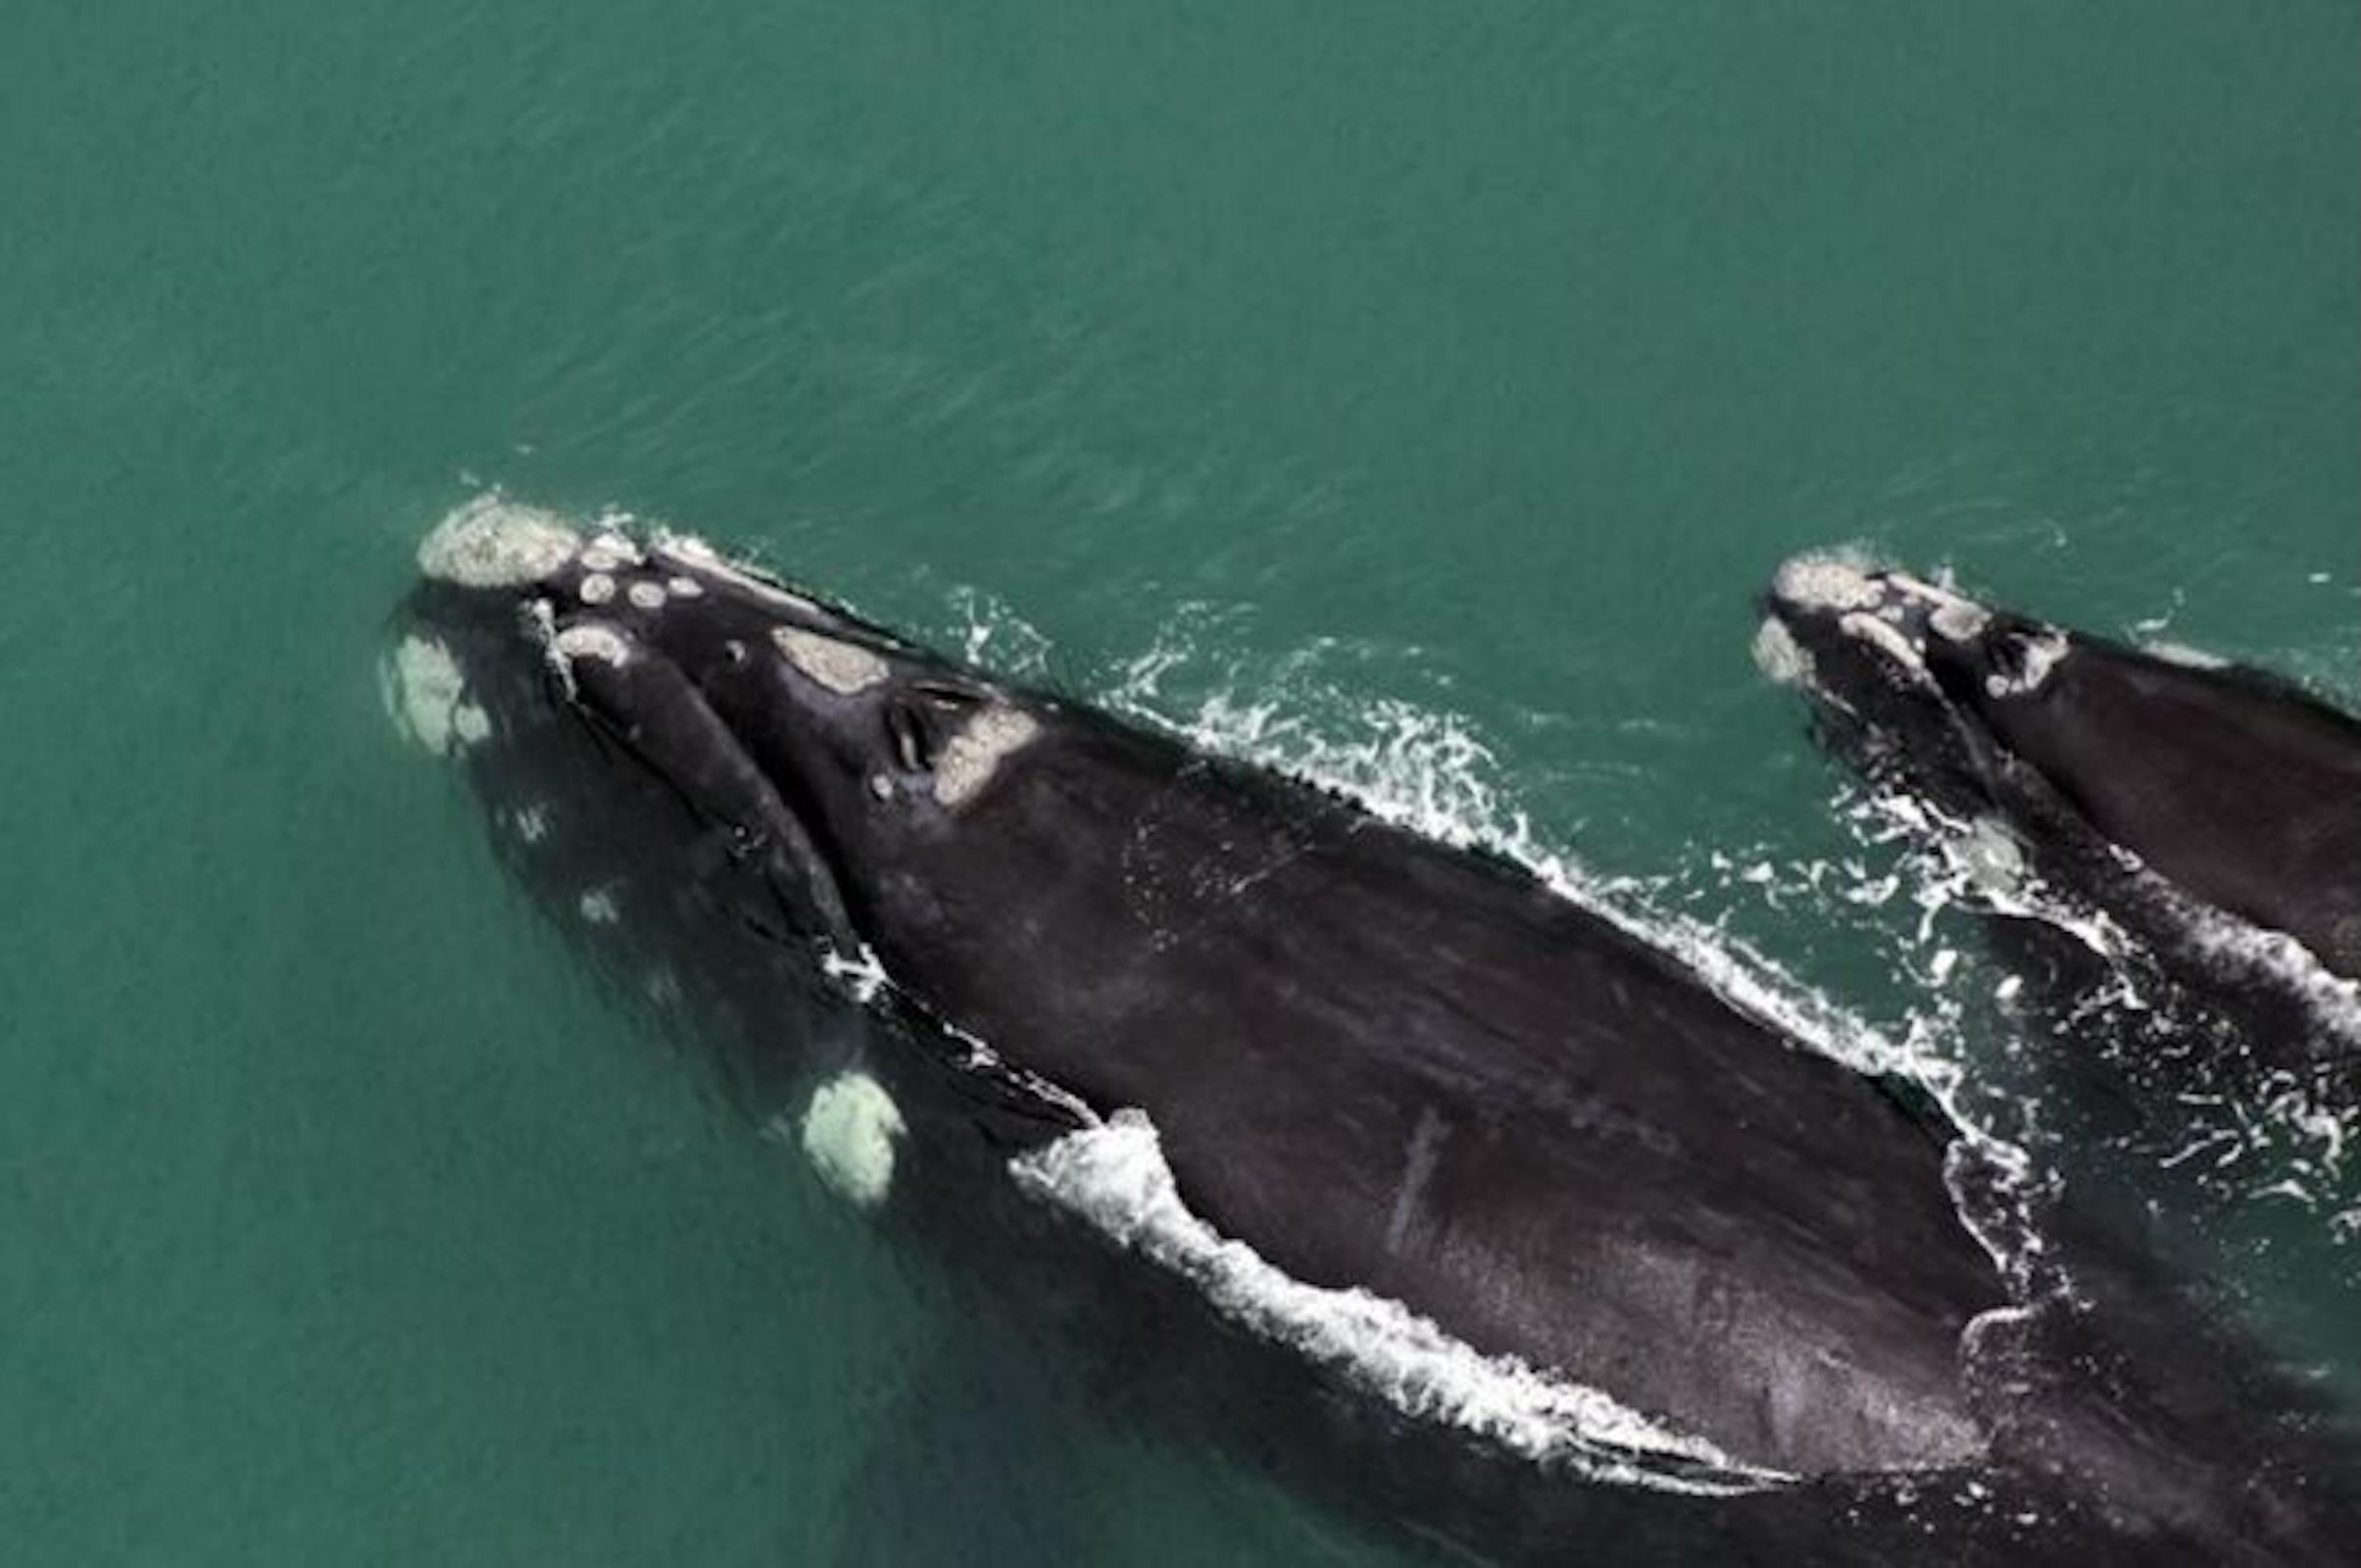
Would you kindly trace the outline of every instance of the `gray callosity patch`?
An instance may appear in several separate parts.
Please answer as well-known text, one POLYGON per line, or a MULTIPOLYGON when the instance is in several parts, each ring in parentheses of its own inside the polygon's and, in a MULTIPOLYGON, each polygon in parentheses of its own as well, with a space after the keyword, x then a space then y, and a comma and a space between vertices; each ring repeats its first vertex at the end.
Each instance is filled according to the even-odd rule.
POLYGON ((514 587, 545 578, 573 560, 580 543, 578 535, 554 514, 514 504, 494 494, 476 498, 447 515, 420 544, 417 558, 421 571, 431 578, 469 588, 514 587))
POLYGON ((1826 558, 1797 558, 1781 565, 1772 584, 1778 598, 1798 607, 1835 612, 1875 609, 1884 595, 1876 579, 1856 567, 1826 558))
POLYGON ((559 630, 550 641, 552 654, 569 662, 582 658, 594 659, 615 666, 621 666, 629 658, 629 645, 621 635, 611 627, 597 624, 579 624, 559 630))
POLYGON ((855 695, 882 682, 889 672, 884 661, 873 653, 855 644, 796 627, 775 627, 771 633, 773 643, 792 665, 811 680, 839 695, 855 695))
POLYGON ((1012 708, 995 707, 977 712, 944 750, 934 768, 934 795, 944 806, 957 806, 971 798, 991 781, 1003 760, 1031 741, 1039 732, 1039 723, 1028 714, 1012 708))

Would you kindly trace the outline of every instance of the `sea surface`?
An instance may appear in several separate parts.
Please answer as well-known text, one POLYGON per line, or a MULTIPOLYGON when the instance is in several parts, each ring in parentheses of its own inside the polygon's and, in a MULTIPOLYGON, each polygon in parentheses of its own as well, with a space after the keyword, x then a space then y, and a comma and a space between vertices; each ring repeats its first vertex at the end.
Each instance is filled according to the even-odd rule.
MULTIPOLYGON (((10 1564, 1418 1563, 1447 1551, 1371 1530, 1155 1419, 1151 1356, 1120 1397, 826 1195, 794 1149, 720 1103, 683 1042, 619 1012, 496 870, 470 802, 386 722, 376 669, 422 533, 488 491, 584 518, 615 510, 699 533, 940 644, 1354 788, 1423 821, 1553 859, 1599 896, 1736 955, 1873 1040, 2008 1086, 2032 1046, 1975 920, 1944 906, 1748 657, 1753 596, 1791 552, 1839 546, 1901 562, 2083 627, 2200 645, 2361 703, 2361 14, 2349 0, 1723 4, 1679 0, 745 4, 12 2, 0 23, 0 1552, 10 1564)), ((2160 1198, 2241 1312, 2352 1404, 2361 1389, 2360 1140, 2321 1129, 2158 1166, 2160 1198)))

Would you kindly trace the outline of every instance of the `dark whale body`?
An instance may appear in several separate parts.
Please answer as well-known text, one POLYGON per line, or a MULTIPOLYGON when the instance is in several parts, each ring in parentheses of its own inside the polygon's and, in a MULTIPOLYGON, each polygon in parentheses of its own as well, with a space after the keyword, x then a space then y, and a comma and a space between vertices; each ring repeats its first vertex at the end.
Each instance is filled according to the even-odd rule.
MULTIPOLYGON (((396 703, 492 802, 520 876, 658 1005, 684 996, 742 1080, 799 1085, 798 1051, 861 1067, 891 1087, 857 1146, 891 1158, 856 1162, 845 1181, 861 1200, 959 1203, 991 1170, 1044 1175, 1134 1109, 1146 1113, 1190 1224, 1202 1225, 1231 1291, 1368 1293, 1490 1366, 1602 1395, 1610 1418, 1541 1456, 1572 1461, 1539 1517, 1563 1530, 1614 1516, 1636 1540, 1682 1539, 1745 1560, 1857 1550, 1874 1560, 1927 1530, 1998 1560, 2089 1558, 2091 1541, 2304 1556, 2320 1528, 2308 1484, 2137 1391, 2090 1391, 2023 1364, 2041 1335, 2010 1336, 2020 1303, 1963 1218, 1951 1188, 1974 1154, 1919 1099, 1845 1068, 1724 1000, 1676 962, 1501 861, 1420 839, 1304 784, 1221 760, 1052 696, 1012 689, 685 545, 579 537, 548 516, 487 502, 454 515, 420 553, 428 575, 406 609, 396 703), (880 1058, 846 1023, 837 971, 873 956, 920 1062, 880 1058), (1997 1390, 1977 1375, 1981 1338, 2003 1346, 1997 1390)), ((1491 1427, 1469 1496, 1500 1484, 1503 1429, 1491 1427)), ((1511 1455, 1512 1493, 1548 1467, 1511 1455)), ((1428 1392, 1415 1410, 1463 1415, 1428 1392)), ((1245 1319, 1287 1325, 1265 1301, 1245 1319)))
POLYGON ((2257 1066, 2318 1077, 2337 1102, 2352 1103, 2361 1015, 2361 723, 2282 679, 2177 651, 2146 651, 1986 607, 1908 575, 1806 559, 1785 566, 1766 601, 1769 662, 1810 688, 1837 746, 1873 776, 1928 802, 1952 820, 1996 823, 2041 876, 2138 938, 2171 975, 2243 1017, 2257 1066))

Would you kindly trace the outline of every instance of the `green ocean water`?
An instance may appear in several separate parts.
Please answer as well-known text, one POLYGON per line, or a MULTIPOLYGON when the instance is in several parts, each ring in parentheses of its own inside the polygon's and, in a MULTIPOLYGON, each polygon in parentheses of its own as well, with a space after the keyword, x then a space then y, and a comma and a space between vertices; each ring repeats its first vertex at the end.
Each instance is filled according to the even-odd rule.
MULTIPOLYGON (((721 1109, 673 1043, 617 1014, 495 871, 471 806, 386 724, 374 670, 420 534, 487 487, 581 515, 616 506, 706 534, 919 633, 1297 758, 1319 752, 1580 861, 1601 884, 1743 936, 1826 1000, 1972 1060, 2010 1050, 1971 924, 1925 941, 1916 906, 1845 898, 1883 874, 1794 704, 1750 667, 1751 596, 1790 552, 1851 543, 2098 631, 2158 630, 2361 700, 2361 20, 2351 3, 1600 4, 595 5, 14 3, 0 17, 0 1556, 12 1563, 1409 1563, 1264 1474, 1110 1417, 1056 1347, 982 1329, 963 1295, 823 1195, 795 1152, 721 1109)), ((2206 1222, 2258 1319, 2348 1392, 2361 1384, 2353 1248, 2315 1205, 2257 1198, 2206 1222)))

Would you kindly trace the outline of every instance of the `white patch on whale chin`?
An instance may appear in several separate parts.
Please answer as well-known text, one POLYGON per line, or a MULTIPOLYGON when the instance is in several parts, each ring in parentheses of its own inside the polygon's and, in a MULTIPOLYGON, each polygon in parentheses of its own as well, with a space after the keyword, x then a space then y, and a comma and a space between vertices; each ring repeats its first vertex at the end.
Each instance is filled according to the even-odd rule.
POLYGON ((579 536, 555 514, 510 502, 497 494, 485 494, 450 513, 420 543, 417 562, 424 575, 463 587, 484 589, 517 586, 543 579, 572 560, 580 545, 579 536))
POLYGON ((436 757, 448 757, 488 737, 491 725, 484 710, 466 697, 466 679, 456 660, 441 643, 413 635, 405 637, 393 653, 382 677, 386 707, 398 729, 436 757))
POLYGON ((1011 1159, 1008 1169, 1022 1191, 1070 1212, 1120 1246, 1193 1282, 1224 1316, 1350 1377, 1407 1416, 1455 1424, 1528 1458, 1564 1461, 1599 1478, 1685 1492, 1723 1494, 1780 1485, 1788 1476, 1740 1463, 1701 1438, 1674 1432, 1597 1390, 1545 1373, 1512 1356, 1487 1356, 1401 1303, 1363 1290, 1316 1288, 1287 1275, 1243 1242, 1220 1235, 1186 1207, 1150 1118, 1127 1108, 1011 1159))
POLYGON ((994 707, 978 711, 945 747, 934 768, 933 792, 939 804, 956 808, 981 791, 994 777, 1002 761, 1033 740, 1040 731, 1037 719, 1013 708, 994 707))
POLYGON ((883 660, 865 648, 797 627, 774 627, 770 633, 774 644, 791 664, 811 680, 839 695, 856 695, 884 681, 889 671, 883 660))
POLYGON ((895 1101, 875 1079, 860 1071, 846 1071, 822 1085, 811 1098, 801 1121, 801 1145, 823 1183, 837 1195, 862 1207, 873 1207, 889 1194, 896 1160, 895 1143, 906 1134, 907 1126, 895 1101))
POLYGON ((1758 669, 1776 684, 1795 687, 1810 687, 1815 673, 1811 654, 1799 644, 1784 621, 1773 615, 1763 619, 1753 640, 1752 655, 1758 669))
POLYGON ((600 606, 612 601, 615 592, 615 584, 612 576, 604 569, 593 569, 581 579, 576 592, 582 603, 588 606, 600 606))

